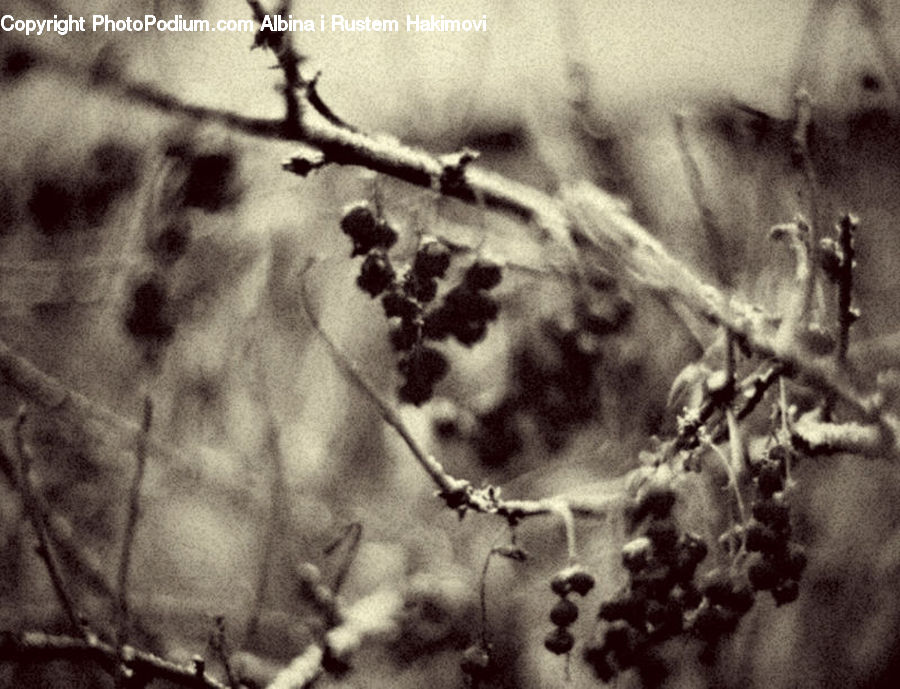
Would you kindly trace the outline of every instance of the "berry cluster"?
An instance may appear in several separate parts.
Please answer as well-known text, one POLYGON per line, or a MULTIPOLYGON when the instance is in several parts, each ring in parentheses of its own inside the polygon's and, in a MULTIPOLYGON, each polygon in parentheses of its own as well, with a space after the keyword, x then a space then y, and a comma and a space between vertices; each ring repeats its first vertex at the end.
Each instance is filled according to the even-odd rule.
POLYGON ((707 554, 707 546, 703 540, 691 533, 680 533, 671 517, 676 495, 666 488, 653 488, 645 493, 630 514, 633 520, 647 523, 644 533, 623 546, 622 561, 631 578, 628 587, 614 599, 601 604, 599 618, 608 623, 601 642, 585 648, 585 659, 594 669, 599 679, 607 682, 621 672, 630 668, 656 664, 652 652, 654 646, 683 632, 689 615, 701 605, 704 597, 693 582, 697 567, 707 554))
POLYGON ((512 371, 508 393, 493 407, 478 415, 476 429, 471 439, 482 463, 495 466, 504 464, 524 448, 523 427, 534 426, 547 450, 554 452, 561 450, 575 430, 596 417, 601 407, 600 371, 603 360, 603 338, 622 329, 629 320, 631 305, 617 294, 611 281, 604 276, 595 278, 579 293, 570 318, 559 318, 543 322, 536 339, 525 343, 512 354, 512 371))
POLYGON ((487 293, 501 282, 502 274, 499 265, 479 259, 466 272, 462 282, 447 293, 444 298, 442 304, 426 315, 424 322, 424 336, 439 341, 453 335, 464 346, 471 346, 484 339, 489 322, 496 320, 499 310, 499 304, 487 293))
POLYGON ((394 349, 402 353, 397 367, 405 380, 397 392, 401 401, 419 405, 431 399, 436 384, 447 375, 449 366, 445 355, 424 343, 425 340, 443 340, 450 336, 469 347, 485 337, 488 322, 496 320, 499 310, 498 304, 487 292, 497 286, 503 277, 500 266, 480 258, 468 268, 461 283, 451 289, 438 306, 425 310, 438 296, 438 281, 444 278, 451 264, 451 253, 447 246, 434 239, 425 239, 420 244, 411 265, 400 271, 395 270, 387 251, 397 242, 397 234, 383 218, 378 218, 366 203, 360 203, 348 208, 341 221, 341 229, 353 242, 351 257, 365 255, 356 284, 373 298, 381 296, 386 318, 399 320, 391 329, 390 338, 394 349))
POLYGON ((559 655, 568 654, 574 646, 574 637, 569 628, 578 618, 579 612, 577 604, 568 598, 569 593, 575 593, 583 597, 594 587, 595 581, 592 575, 580 567, 576 566, 570 566, 554 575, 551 581, 551 589, 560 598, 551 610, 549 617, 554 626, 553 630, 546 635, 544 642, 545 648, 552 653, 559 655))
POLYGON ((75 172, 41 174, 35 178, 29 193, 27 208, 36 229, 43 235, 52 238, 69 232, 98 227, 104 223, 115 204, 136 189, 140 180, 140 155, 136 149, 119 141, 109 140, 100 143, 92 149, 88 158, 75 172))
MULTIPOLYGON (((145 347, 147 357, 152 360, 160 348, 174 337, 177 320, 170 293, 171 271, 174 265, 187 254, 191 242, 193 209, 198 209, 210 213, 223 212, 237 202, 240 196, 240 187, 237 177, 237 153, 228 147, 208 152, 198 151, 190 140, 175 138, 166 143, 164 153, 172 164, 168 185, 159 204, 158 220, 147 228, 146 249, 154 265, 153 271, 134 287, 125 318, 125 326, 128 333, 145 347)), ((123 164, 113 149, 98 159, 97 167, 108 176, 121 177, 124 173, 123 164)))
POLYGON ((770 449, 766 457, 752 464, 751 469, 758 495, 752 506, 752 518, 746 526, 746 549, 754 554, 748 569, 748 579, 755 591, 770 591, 777 605, 793 602, 799 595, 799 580, 806 565, 806 557, 803 547, 791 541, 790 510, 784 499, 785 466, 790 450, 780 445, 770 449))

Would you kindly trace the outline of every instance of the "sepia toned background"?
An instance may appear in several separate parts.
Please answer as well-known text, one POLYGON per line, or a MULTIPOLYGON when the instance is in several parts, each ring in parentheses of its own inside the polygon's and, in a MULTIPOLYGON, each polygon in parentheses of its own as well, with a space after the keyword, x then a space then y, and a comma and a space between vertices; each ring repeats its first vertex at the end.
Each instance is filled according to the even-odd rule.
MULTIPOLYGON (((147 395, 155 404, 151 435, 176 451, 150 453, 134 550, 131 591, 140 629, 132 640, 180 662, 205 652, 215 616, 223 615, 235 646, 256 658, 285 663, 309 643, 312 612, 296 599, 294 573, 306 561, 329 573, 340 567, 325 549, 355 523, 363 534, 342 592, 349 602, 380 592, 396 607, 395 628, 362 653, 351 675, 328 683, 365 687, 463 687, 457 662, 478 624, 479 580, 486 553, 506 532, 499 525, 445 510, 408 450, 343 374, 305 316, 304 290, 327 333, 391 404, 399 381, 381 307, 354 286, 359 266, 338 226, 345 205, 377 195, 402 238, 397 251, 412 254, 415 232, 450 237, 503 261, 541 269, 549 259, 536 230, 360 170, 330 166, 303 179, 280 169, 298 146, 255 138, 127 101, 103 88, 104 73, 150 84, 184 102, 259 117, 282 116, 281 73, 267 51, 250 49, 254 34, 93 34, 39 37, 0 34, 0 342, 95 403, 136 424, 147 395), (136 288, 163 271, 173 334, 154 352, 127 324, 136 288), (189 156, 213 156, 210 187, 176 208, 169 192, 184 183, 189 156), (162 236, 183 240, 177 261, 166 259, 162 236)), ((849 210, 860 217, 853 361, 863 371, 894 364, 898 326, 900 135, 900 7, 891 2, 758 0, 510 2, 487 0, 446 3, 378 0, 367 5, 300 2, 294 15, 344 14, 402 18, 407 13, 488 17, 488 34, 296 34, 295 43, 325 102, 348 123, 439 153, 480 149, 478 164, 552 193, 563 183, 586 178, 623 198, 636 217, 706 279, 767 306, 777 304, 791 278, 788 250, 767 238, 770 227, 809 210, 802 177, 789 162, 796 88, 808 89, 816 122, 811 147, 820 190, 818 219, 827 225, 849 210), (684 151, 700 173, 702 200, 718 221, 715 234, 703 226, 684 151)), ((671 648, 672 686, 887 686, 896 664, 900 571, 896 470, 887 463, 839 457, 801 466, 800 532, 811 552, 799 602, 782 608, 760 602, 712 666, 701 666, 683 647, 671 648)), ((486 463, 465 443, 441 440, 432 429, 439 402, 400 412, 418 439, 457 475, 501 484, 509 496, 537 496, 581 489, 633 467, 652 435, 672 432, 675 416, 665 403, 672 379, 703 352, 654 300, 632 292, 634 325, 611 341, 602 383, 603 408, 553 452, 532 439, 508 462, 486 463)), ((25 403, 25 437, 35 453, 35 485, 61 517, 63 533, 110 578, 115 576, 133 466, 134 435, 43 404, 6 385, 1 400, 4 452, 13 453, 15 417, 25 403)), ((575 656, 569 668, 542 648, 552 596, 546 581, 566 560, 561 525, 550 519, 520 529, 530 563, 493 563, 486 583, 489 623, 508 687, 595 686, 598 682, 575 656)), ((542 320, 569 306, 570 294, 546 276, 508 269, 498 292, 503 316, 477 348, 447 347, 453 370, 437 394, 478 411, 503 396, 516 346, 536 340, 542 320)), ((61 616, 13 487, 0 480, 0 628, 57 629, 61 616)), ((73 3, 16 0, 7 11, 22 17, 64 12, 226 18, 251 16, 239 0, 73 3)), ((622 525, 603 522, 583 526, 583 559, 598 578, 592 608, 626 581, 618 561, 622 525)), ((35 686, 97 679, 68 667, 25 667, 0 661, 0 685, 35 686)), ((73 587, 88 618, 109 624, 112 602, 68 564, 73 587)), ((575 636, 589 637, 594 617, 586 605, 575 636)))

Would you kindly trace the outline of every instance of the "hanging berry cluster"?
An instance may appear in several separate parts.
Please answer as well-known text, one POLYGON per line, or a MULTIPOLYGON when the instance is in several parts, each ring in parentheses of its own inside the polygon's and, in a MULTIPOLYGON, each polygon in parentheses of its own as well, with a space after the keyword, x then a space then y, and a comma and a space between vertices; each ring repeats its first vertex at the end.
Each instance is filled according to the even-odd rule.
POLYGON ((655 488, 645 493, 629 515, 634 523, 647 523, 643 534, 627 543, 622 549, 622 562, 629 575, 629 584, 617 597, 601 604, 598 617, 607 624, 601 641, 586 647, 584 657, 602 681, 607 682, 621 672, 634 667, 641 673, 658 672, 658 661, 654 654, 655 646, 683 632, 688 616, 702 604, 703 598, 694 581, 696 570, 707 554, 707 546, 701 538, 689 533, 681 533, 670 516, 676 500, 674 492, 665 488, 655 488))
POLYGON ((752 505, 752 518, 746 526, 746 549, 753 553, 748 569, 749 582, 756 591, 770 591, 777 605, 793 602, 799 595, 799 580, 806 565, 806 556, 803 547, 791 540, 790 510, 784 499, 785 473, 791 450, 779 444, 768 450, 767 456, 751 464, 757 495, 752 505))
POLYGON ((341 220, 341 229, 353 242, 351 257, 365 255, 357 281, 359 288, 374 298, 380 296, 386 317, 395 321, 390 333, 391 345, 401 354, 397 367, 404 380, 397 393, 401 401, 420 405, 432 398, 435 385, 448 374, 449 365, 443 353, 425 344, 425 340, 440 341, 452 336, 464 345, 471 346, 485 338, 488 323, 498 318, 499 304, 487 293, 502 281, 501 267, 483 259, 476 260, 466 271, 461 282, 447 292, 437 306, 429 308, 438 296, 438 281, 444 279, 451 264, 451 253, 447 246, 433 239, 424 239, 420 244, 411 265, 398 272, 393 266, 388 251, 397 242, 397 235, 384 218, 377 217, 366 203, 350 206, 341 220))
POLYGON ((211 152, 199 152, 188 139, 168 142, 164 152, 170 164, 167 186, 157 204, 157 213, 146 229, 146 248, 153 265, 150 274, 142 279, 133 289, 124 324, 128 333, 145 348, 145 355, 150 360, 154 360, 162 347, 173 338, 176 327, 176 319, 170 293, 170 275, 175 264, 186 255, 190 245, 192 229, 191 208, 211 213, 223 212, 240 199, 240 188, 237 178, 237 155, 232 149, 224 148, 211 152))
POLYGON ((551 610, 549 617, 555 628, 546 635, 544 643, 545 648, 552 653, 559 655, 568 654, 574 646, 574 637, 569 628, 577 619, 579 615, 578 605, 568 597, 571 592, 583 597, 594 587, 595 583, 594 577, 588 572, 577 566, 570 566, 554 575, 551 581, 551 590, 560 598, 551 610))
POLYGON ((603 338, 624 329, 631 315, 631 304, 618 294, 612 281, 607 276, 596 276, 578 293, 571 318, 548 319, 541 325, 538 342, 525 342, 512 355, 512 372, 507 394, 493 407, 478 415, 471 440, 482 463, 491 466, 502 465, 521 451, 525 444, 523 428, 534 427, 547 450, 554 452, 562 449, 574 431, 597 417, 601 407, 601 369, 603 361, 603 338))

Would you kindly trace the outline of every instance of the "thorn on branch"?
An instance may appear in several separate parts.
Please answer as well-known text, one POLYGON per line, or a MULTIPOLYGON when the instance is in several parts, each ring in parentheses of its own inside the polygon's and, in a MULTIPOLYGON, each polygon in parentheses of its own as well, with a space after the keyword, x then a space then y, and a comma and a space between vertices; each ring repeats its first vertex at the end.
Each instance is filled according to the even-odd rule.
POLYGON ((481 155, 476 151, 466 148, 461 151, 438 158, 443 166, 438 184, 441 193, 456 193, 467 188, 466 176, 466 169, 469 164, 477 159, 481 155))
POLYGON ((320 151, 311 151, 296 154, 286 161, 282 163, 282 168, 287 171, 303 177, 308 176, 310 172, 325 166, 328 162, 324 154, 320 151))

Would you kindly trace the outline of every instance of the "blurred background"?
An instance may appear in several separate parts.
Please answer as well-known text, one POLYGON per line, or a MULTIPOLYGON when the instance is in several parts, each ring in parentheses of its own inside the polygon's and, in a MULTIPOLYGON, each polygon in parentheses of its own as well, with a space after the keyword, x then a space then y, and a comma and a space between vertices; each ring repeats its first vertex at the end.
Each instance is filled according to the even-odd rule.
MULTIPOLYGON (((393 628, 358 654, 354 672, 327 683, 364 687, 464 686, 458 655, 479 632, 479 582, 486 555, 508 532, 486 517, 460 520, 433 497, 433 487, 371 403, 344 376, 304 315, 304 290, 323 327, 379 393, 394 405, 400 379, 381 307, 355 286, 359 265, 338 225, 347 204, 376 198, 401 238, 392 254, 408 261, 422 233, 469 247, 452 262, 451 284, 477 254, 505 264, 499 320, 477 346, 442 345, 452 369, 428 404, 400 409, 416 438, 457 476, 503 484, 506 496, 534 497, 606 485, 635 464, 652 436, 675 428, 665 401, 672 379, 705 348, 661 304, 611 277, 589 300, 551 272, 555 255, 537 230, 356 169, 329 167, 302 179, 280 169, 297 146, 250 137, 120 99, 102 86, 110 76, 149 83, 185 102, 260 117, 282 116, 281 77, 271 53, 251 49, 253 33, 94 33, 33 37, 3 32, 0 45, 0 339, 39 368, 121 416, 136 422, 147 395, 155 407, 151 436, 177 450, 150 454, 131 571, 135 642, 180 662, 205 653, 218 615, 245 662, 283 663, 303 650, 317 629, 316 610, 297 593, 297 567, 310 562, 331 578, 341 571, 348 524, 363 527, 341 594, 351 602, 379 592, 394 595, 393 628), (567 359, 565 347, 586 309, 600 310, 612 325, 590 355, 567 359)), ((818 183, 817 221, 823 234, 847 210, 859 215, 855 364, 865 373, 894 363, 898 309, 898 242, 900 5, 875 0, 618 2, 604 0, 551 2, 374 0, 364 8, 309 1, 294 8, 295 18, 334 14, 402 19, 407 13, 489 18, 487 34, 297 33, 294 39, 325 103, 353 125, 443 154, 470 147, 482 152, 478 164, 551 193, 567 182, 586 178, 622 199, 641 222, 706 279, 775 310, 791 272, 787 248, 767 240, 770 226, 810 212, 808 191, 791 155, 796 88, 807 88, 814 112, 810 146, 818 183)), ((780 608, 761 600, 713 665, 699 665, 687 644, 669 650, 671 686, 887 686, 896 665, 900 571, 896 471, 889 463, 838 456, 801 465, 797 520, 811 559, 798 603, 780 608)), ((27 403, 24 435, 35 456, 33 482, 60 519, 59 533, 110 582, 115 578, 134 460, 134 435, 83 423, 65 408, 46 408, 7 385, 2 400, 5 453, 13 454, 15 415, 27 403)), ((593 686, 599 683, 575 654, 570 665, 542 649, 553 597, 546 582, 566 562, 562 525, 550 519, 519 528, 528 563, 492 561, 486 581, 487 622, 501 668, 498 687, 593 686)), ((59 629, 64 624, 13 487, 0 484, 0 618, 4 629, 59 629)), ((593 609, 626 582, 618 561, 623 526, 614 520, 580 525, 581 559, 599 580, 575 628, 579 644, 593 633, 593 609)), ((95 1, 90 13, 240 20, 252 15, 239 0, 95 1)), ((99 678, 69 665, 31 666, 0 662, 4 686, 91 685, 99 678)), ((82 609, 100 629, 112 624, 112 599, 72 555, 63 562, 82 609)), ((88 12, 76 3, 15 0, 4 11, 21 18, 88 12)))

